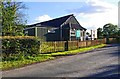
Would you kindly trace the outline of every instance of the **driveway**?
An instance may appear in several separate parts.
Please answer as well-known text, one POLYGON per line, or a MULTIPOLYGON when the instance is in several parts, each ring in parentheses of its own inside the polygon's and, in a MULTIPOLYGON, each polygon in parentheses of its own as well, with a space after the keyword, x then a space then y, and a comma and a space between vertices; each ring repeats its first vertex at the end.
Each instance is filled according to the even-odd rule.
POLYGON ((3 71, 2 74, 3 77, 106 77, 110 76, 110 77, 114 76, 118 77, 118 68, 120 65, 119 63, 118 65, 118 58, 120 51, 120 45, 116 44, 112 44, 104 48, 102 48, 96 49, 90 52, 85 52, 87 53, 80 54, 69 56, 64 57, 49 61, 36 64, 12 70, 7 71, 3 71))

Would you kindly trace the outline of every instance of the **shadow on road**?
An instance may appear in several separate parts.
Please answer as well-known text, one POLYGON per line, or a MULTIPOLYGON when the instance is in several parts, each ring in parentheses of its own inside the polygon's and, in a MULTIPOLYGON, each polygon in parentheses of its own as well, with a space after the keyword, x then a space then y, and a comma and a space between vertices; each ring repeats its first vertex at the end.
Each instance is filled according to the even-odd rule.
MULTIPOLYGON (((86 76, 91 79, 92 78, 96 78, 94 79, 99 78, 97 79, 101 78, 105 79, 103 77, 107 78, 110 79, 108 78, 113 79, 117 79, 115 78, 119 79, 118 78, 120 79, 120 66, 119 62, 120 50, 120 44, 110 44, 112 45, 108 45, 108 46, 104 48, 113 47, 117 46, 118 48, 118 50, 113 51, 115 52, 109 53, 108 54, 112 57, 118 57, 118 64, 111 65, 104 67, 96 69, 99 70, 104 70, 101 72, 99 72, 95 74, 90 75, 86 76)), ((99 49, 98 51, 100 51, 99 49)))
MULTIPOLYGON (((119 57, 117 58, 119 59, 120 53, 120 44, 111 44, 107 46, 108 47, 106 48, 113 47, 117 46, 118 48, 118 50, 114 50, 114 52, 110 53, 109 54, 114 57, 115 56, 119 57)), ((118 60, 118 61, 119 61, 119 60, 118 60)))
POLYGON ((93 74, 86 77, 113 77, 118 78, 119 77, 120 79, 119 75, 120 77, 120 65, 116 64, 117 65, 112 65, 100 68, 98 69, 101 69, 99 70, 104 69, 104 71, 96 74, 93 74))
POLYGON ((111 47, 120 46, 120 44, 109 44, 109 45, 105 47, 111 47))

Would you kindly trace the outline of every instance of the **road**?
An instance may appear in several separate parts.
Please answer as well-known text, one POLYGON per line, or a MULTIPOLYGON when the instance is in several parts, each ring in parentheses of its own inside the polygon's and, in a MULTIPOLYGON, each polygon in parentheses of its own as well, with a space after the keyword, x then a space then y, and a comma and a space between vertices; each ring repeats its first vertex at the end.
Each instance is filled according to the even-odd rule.
POLYGON ((12 70, 7 71, 3 71, 2 74, 3 77, 101 77, 116 76, 117 78, 118 74, 118 66, 120 66, 118 63, 118 57, 120 52, 119 47, 120 49, 120 45, 116 44, 113 44, 108 46, 104 48, 102 48, 96 49, 92 51, 80 54, 69 56, 64 57, 56 59, 57 60, 52 60, 45 62, 40 63, 31 65, 24 67, 12 70))

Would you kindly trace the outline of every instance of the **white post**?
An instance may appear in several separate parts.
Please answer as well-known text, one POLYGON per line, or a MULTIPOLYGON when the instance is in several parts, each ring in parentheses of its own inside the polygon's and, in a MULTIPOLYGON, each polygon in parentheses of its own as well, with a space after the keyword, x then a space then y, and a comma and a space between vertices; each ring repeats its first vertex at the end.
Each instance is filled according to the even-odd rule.
POLYGON ((86 40, 86 31, 84 29, 84 40, 86 40))
POLYGON ((93 37, 92 31, 91 29, 91 41, 93 37))
POLYGON ((70 36, 69 37, 71 42, 71 23, 69 23, 70 31, 69 30, 70 36))
POLYGON ((35 35, 37 38, 37 27, 35 27, 35 35))

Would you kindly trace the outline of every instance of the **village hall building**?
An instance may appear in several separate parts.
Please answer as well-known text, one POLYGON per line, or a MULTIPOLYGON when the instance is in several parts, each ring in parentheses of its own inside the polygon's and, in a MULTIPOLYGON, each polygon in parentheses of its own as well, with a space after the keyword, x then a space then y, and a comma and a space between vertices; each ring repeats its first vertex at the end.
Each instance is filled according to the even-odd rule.
POLYGON ((25 35, 32 36, 36 36, 44 40, 45 41, 77 41, 77 40, 81 41, 85 40, 86 32, 87 29, 83 27, 82 27, 73 14, 69 15, 57 18, 51 20, 38 23, 30 25, 28 25, 28 27, 24 29, 24 31, 25 35))

